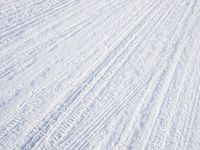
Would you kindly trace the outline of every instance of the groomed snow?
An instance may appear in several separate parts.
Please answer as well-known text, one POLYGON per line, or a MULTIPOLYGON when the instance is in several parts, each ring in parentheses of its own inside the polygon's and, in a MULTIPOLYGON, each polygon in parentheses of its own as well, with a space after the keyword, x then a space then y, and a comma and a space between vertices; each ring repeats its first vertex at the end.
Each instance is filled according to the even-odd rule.
POLYGON ((1 0, 0 5, 0 150, 83 150, 185 150, 200 150, 200 0, 7 0, 1 0))

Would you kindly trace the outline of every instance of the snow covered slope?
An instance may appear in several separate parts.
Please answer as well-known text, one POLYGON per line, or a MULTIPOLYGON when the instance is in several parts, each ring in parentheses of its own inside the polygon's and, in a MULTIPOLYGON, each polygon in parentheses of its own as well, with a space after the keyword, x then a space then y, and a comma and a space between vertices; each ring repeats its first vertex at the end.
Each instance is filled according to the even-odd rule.
POLYGON ((27 150, 33 149, 38 150, 77 150, 81 149, 102 150, 200 150, 200 0, 7 0, 1 0, 0 5, 0 150, 20 149, 27 150))

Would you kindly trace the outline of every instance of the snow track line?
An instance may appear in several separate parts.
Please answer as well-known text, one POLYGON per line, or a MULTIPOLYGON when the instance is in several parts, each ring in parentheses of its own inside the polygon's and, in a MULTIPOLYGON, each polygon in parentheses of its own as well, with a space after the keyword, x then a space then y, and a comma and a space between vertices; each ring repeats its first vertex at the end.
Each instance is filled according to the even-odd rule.
MULTIPOLYGON (((169 117, 170 119, 170 114, 174 114, 172 112, 176 111, 174 110, 173 109, 173 104, 176 105, 178 100, 178 98, 177 98, 176 97, 176 101, 170 101, 170 98, 166 98, 166 100, 164 100, 164 102, 160 108, 160 112, 159 112, 158 116, 161 114, 165 115, 169 115, 168 117, 166 116, 165 116, 163 120, 161 117, 161 119, 157 117, 156 121, 154 126, 158 126, 161 131, 160 132, 164 132, 162 129, 162 126, 164 129, 165 124, 167 127, 167 122, 169 121, 164 122, 166 121, 165 120, 165 119, 169 119, 169 117), (164 123, 162 125, 158 123, 157 125, 156 123, 158 119, 163 121, 164 123), (165 112, 164 110, 167 109, 169 109, 168 108, 173 110, 169 111, 171 110, 165 112), (168 105, 172 105, 171 107, 168 105), (168 106, 163 106, 166 105, 168 106)), ((158 132, 160 131, 158 131, 154 133, 157 135, 160 136, 162 136, 157 138, 158 137, 154 137, 156 138, 160 141, 158 142, 163 142, 160 140, 165 137, 164 134, 160 133, 162 134, 157 134, 159 133, 158 132)), ((156 145, 155 140, 153 140, 153 144, 156 146, 162 146, 162 144, 160 143, 159 144, 157 143, 156 145)), ((150 148, 150 146, 145 147, 148 148, 150 148)), ((152 130, 156 128, 154 127, 153 127, 152 130)), ((180 92, 178 96, 179 98, 180 93, 181 94, 180 92)), ((175 88, 171 88, 169 89, 173 89, 175 88)), ((159 148, 157 149, 161 149, 163 148, 159 148)), ((184 82, 184 77, 183 80, 184 82)), ((182 83, 181 86, 183 83, 182 81, 182 83)), ((151 140, 152 142, 152 137, 151 140)), ((168 95, 170 95, 169 93, 168 95)), ((151 134, 153 134, 152 132, 151 134)), ((151 148, 153 148, 152 146, 151 148)))
MULTIPOLYGON (((5 71, 4 73, 6 73, 5 71)), ((13 74, 12 72, 11 74, 13 74)), ((9 70, 8 69, 8 71, 9 71, 9 70)))
MULTIPOLYGON (((64 10, 64 8, 67 7, 71 4, 79 4, 81 3, 80 0, 67 0, 60 2, 61 1, 53 2, 57 4, 58 5, 55 5, 51 4, 52 8, 51 7, 43 12, 44 13, 39 14, 35 16, 29 17, 29 19, 24 19, 23 22, 16 24, 16 25, 9 28, 5 31, 2 31, 2 34, 5 34, 3 33, 10 31, 8 30, 12 30, 12 29, 24 24, 26 24, 26 22, 34 22, 39 19, 43 18, 44 17, 49 15, 47 14, 53 14, 58 11, 59 12, 65 11, 64 10)), ((40 5, 44 5, 45 1, 44 3, 40 3, 40 5)), ((91 4, 95 4, 93 3, 88 3, 91 4)), ((47 1, 48 3, 49 5, 49 1, 47 1)), ((72 6, 74 6, 74 5, 70 5, 72 6)), ((97 2, 99 1, 94 1, 97 2)), ((87 3, 89 2, 84 2, 87 3)), ((106 3, 108 3, 107 1, 106 3)))
MULTIPOLYGON (((32 51, 30 51, 25 58, 20 58, 19 61, 21 62, 14 62, 14 64, 5 70, 0 70, 0 80, 6 79, 7 77, 7 81, 13 79, 13 78, 29 68, 37 63, 38 60, 35 58, 39 57, 37 56, 43 52, 37 51, 38 52, 32 51)), ((67 30, 64 36, 67 36, 62 38, 60 42, 62 43, 62 41, 74 36, 89 25, 91 24, 88 22, 84 22, 70 28, 69 31, 67 30), (71 29, 75 29, 73 28, 77 29, 74 31, 70 31, 71 29)), ((6 103, 10 101, 10 99, 6 99, 8 100, 7 102, 3 101, 0 101, 0 106, 1 109, 3 105, 2 103, 6 103)), ((48 49, 46 50, 50 50, 55 47, 51 45, 52 46, 48 49)), ((46 65, 48 65, 47 63, 46 65)))
MULTIPOLYGON (((32 49, 34 50, 29 50, 31 53, 31 51, 35 52, 35 55, 37 55, 38 58, 38 54, 42 54, 41 53, 43 54, 44 52, 48 52, 49 50, 50 49, 56 45, 58 45, 58 43, 56 43, 57 38, 53 38, 55 39, 49 39, 45 42, 48 43, 52 42, 51 43, 51 44, 44 44, 34 48, 32 49), (37 51, 34 49, 38 49, 38 47, 45 47, 45 46, 46 45, 49 45, 47 46, 46 46, 47 48, 44 48, 46 49, 42 51, 36 50, 38 51, 38 53, 34 51, 37 51), (49 47, 50 45, 50 48, 48 48, 49 47)), ((65 32, 73 35, 75 34, 71 33, 71 29, 76 28, 77 25, 75 25, 71 27, 65 31, 63 31, 64 33, 59 34, 61 35, 56 35, 61 38, 61 39, 58 39, 58 41, 60 40, 65 41, 65 40, 69 38, 64 37, 65 36, 65 32), (62 40, 62 38, 64 38, 66 39, 62 40)), ((1 72, 5 73, 3 74, 8 74, 9 76, 9 73, 7 73, 11 70, 6 68, 5 67, 9 67, 10 64, 6 64, 8 65, 4 66, 4 68, 1 69, 6 69, 7 71, 2 70, 1 72)), ((22 61, 22 63, 24 62, 20 59, 23 59, 20 57, 19 59, 13 62, 14 61, 10 62, 14 65, 18 64, 17 61, 22 61)), ((87 23, 88 21, 88 25, 91 24, 89 21, 86 20, 80 23, 77 24, 80 25, 83 23, 84 25, 85 21, 87 23)), ((0 78, 2 78, 1 75, 0 73, 0 78)), ((74 31, 77 33, 79 32, 74 31)), ((15 72, 15 70, 12 71, 15 72)), ((119 7, 121 6, 120 4, 119 7)), ((68 37, 70 38, 71 36, 68 37)), ((60 42, 59 44, 61 44, 60 42)), ((25 54, 27 54, 26 52, 25 54)), ((21 66, 20 64, 19 66, 21 66)))
POLYGON ((192 120, 191 127, 193 127, 189 129, 189 133, 187 138, 186 140, 185 147, 186 145, 185 149, 189 149, 188 150, 192 148, 193 149, 198 148, 199 144, 199 125, 198 120, 199 122, 199 117, 197 112, 199 112, 199 110, 197 109, 199 105, 200 93, 199 95, 200 91, 200 85, 199 87, 197 96, 197 100, 195 104, 193 113, 192 114, 192 120))
MULTIPOLYGON (((62 14, 62 16, 59 16, 58 20, 56 17, 56 21, 53 22, 53 26, 52 23, 51 21, 51 23, 47 25, 46 23, 45 26, 46 27, 39 29, 38 28, 36 33, 31 33, 31 37, 34 38, 36 38, 35 35, 39 34, 37 33, 42 34, 39 32, 45 32, 47 29, 47 32, 49 32, 48 30, 51 30, 48 28, 55 28, 53 27, 57 28, 55 27, 59 28, 57 27, 60 26, 61 23, 64 24, 63 22, 66 22, 66 20, 74 16, 75 16, 75 14, 80 16, 80 11, 77 12, 76 11, 73 15, 71 14, 70 16, 66 16, 62 14)), ((30 40, 30 38, 27 40, 27 38, 25 37, 23 38, 26 40, 22 41, 16 42, 19 43, 14 45, 21 45, 23 43, 29 40, 30 40)), ((89 10, 84 7, 84 8, 81 9, 89 11, 93 11, 98 10, 95 8, 89 9, 89 10)), ((9 51, 9 53, 11 48, 9 47, 7 48, 2 49, 7 52, 8 51, 9 51)), ((103 8, 105 7, 103 6, 102 6, 99 8, 98 9, 99 9, 102 7, 103 8)), ((111 5, 107 5, 106 7, 107 7, 111 5)), ((82 14, 86 12, 82 12, 81 14, 82 14)), ((90 15, 89 18, 91 17, 90 15)), ((60 13, 59 15, 61 15, 60 13)), ((86 21, 85 19, 84 21, 86 21)), ((55 16, 54 17, 55 19, 55 16)))
MULTIPOLYGON (((128 59, 131 55, 131 50, 129 53, 128 51, 126 55, 128 55, 124 57, 127 59, 122 58, 124 59, 121 59, 125 61, 122 61, 122 65, 117 65, 117 64, 117 60, 119 62, 121 63, 119 60, 121 56, 123 57, 121 54, 120 57, 117 59, 116 60, 114 63, 116 63, 116 64, 112 65, 111 66, 110 64, 111 68, 115 65, 117 66, 120 68, 117 69, 116 67, 116 72, 118 70, 122 67, 119 66, 123 66, 123 65, 128 59)), ((112 77, 112 74, 109 78, 109 74, 108 77, 103 77, 107 75, 104 75, 106 74, 102 75, 102 77, 100 77, 100 80, 103 80, 104 83, 106 80, 109 80, 105 83, 109 82, 109 81, 112 77), (106 79, 103 79, 104 78, 106 79)), ((109 67, 107 71, 104 72, 107 72, 115 74, 115 70, 114 72, 115 69, 110 69, 113 71, 109 71, 110 67, 109 67)), ((98 84, 98 82, 97 82, 93 84, 98 84)), ((92 91, 88 92, 88 93, 92 93, 90 92, 92 91)), ((84 100, 84 102, 86 101, 88 100, 84 100)), ((91 90, 93 90, 92 88, 91 90)))
POLYGON ((39 20, 43 19, 45 17, 51 15, 49 14, 53 14, 56 13, 60 11, 60 13, 63 9, 71 4, 73 4, 79 1, 80 0, 72 0, 68 1, 65 1, 65 3, 62 3, 56 6, 52 6, 55 8, 49 8, 49 9, 45 11, 41 14, 34 16, 31 18, 27 20, 24 20, 24 22, 19 23, 13 26, 12 26, 6 30, 4 31, 0 31, 2 32, 0 38, 3 37, 7 36, 12 33, 16 30, 22 28, 23 26, 23 28, 28 26, 39 20))
POLYGON ((187 19, 186 18, 186 20, 187 20, 187 19))
MULTIPOLYGON (((4 2, 0 2, 0 8, 2 8, 7 6, 8 8, 8 4, 9 6, 12 5, 13 5, 17 3, 17 4, 21 2, 24 2, 24 0, 20 0, 16 1, 10 1, 6 3, 7 2, 2 3, 4 2)), ((5 9, 6 9, 6 8, 5 8, 5 9)))
MULTIPOLYGON (((72 148, 73 147, 79 146, 79 149, 80 147, 84 147, 85 146, 85 144, 87 144, 87 143, 82 143, 82 144, 79 144, 77 143, 78 145, 75 144, 75 143, 73 143, 73 146, 71 145, 68 148, 72 148)), ((94 131, 95 129, 89 129, 87 130, 88 132, 90 131, 90 134, 91 134, 91 132, 94 132, 97 133, 99 130, 101 130, 101 129, 97 129, 97 131, 94 131), (89 131, 88 130, 89 130, 89 131)), ((94 137, 94 134, 93 137, 89 137, 89 138, 88 137, 83 137, 83 139, 82 140, 84 139, 87 140, 86 142, 89 142, 89 140, 94 137)), ((98 126, 100 124, 101 121, 98 122, 98 123, 96 123, 96 126, 98 126)), ((108 118, 107 120, 106 119, 104 123, 106 123, 110 119, 108 118)), ((98 120, 103 120, 104 121, 104 118, 102 118, 98 120)), ((107 115, 108 117, 111 117, 113 114, 111 114, 111 116, 109 116, 107 115)), ((78 137, 78 139, 81 138, 81 136, 80 137, 78 137)), ((114 113, 114 112, 113 112, 114 113)), ((106 116, 106 115, 105 115, 106 116)), ((102 126, 103 126, 103 125, 102 126)), ((103 128, 103 127, 102 127, 103 128)), ((89 134, 89 133, 88 133, 89 134)), ((75 141, 74 141, 75 142, 75 141)), ((76 141, 77 142, 77 141, 76 141)), ((81 141, 80 141, 81 142, 81 141)), ((64 147, 63 148, 64 148, 64 147)))
MULTIPOLYGON (((148 88, 141 93, 143 93, 139 101, 134 104, 136 105, 131 107, 134 108, 134 110, 131 114, 129 118, 131 118, 126 120, 126 123, 124 123, 124 129, 123 134, 122 132, 120 137, 119 141, 121 142, 116 144, 118 145, 113 145, 113 149, 116 148, 116 149, 119 148, 125 147, 126 145, 125 143, 128 141, 130 133, 132 130, 133 125, 136 120, 135 116, 139 113, 140 109, 145 101, 149 96, 150 93, 155 89, 155 85, 159 84, 158 83, 158 79, 163 71, 163 67, 161 67, 161 71, 155 73, 155 75, 151 77, 150 81, 148 82, 151 82, 147 84, 148 88), (120 141, 121 139, 122 141, 120 141)), ((132 101, 133 98, 136 99, 138 99, 139 98, 134 98, 137 95, 133 96, 135 95, 131 96, 130 95, 129 101, 132 101)), ((112 144, 107 144, 107 150, 109 146, 110 145, 112 144)), ((111 139, 110 137, 110 142, 113 141, 112 137, 111 139)), ((112 136, 115 137, 115 135, 112 136)), ((128 106, 130 107, 132 106, 128 106)))
MULTIPOLYGON (((179 107, 177 106, 182 105, 182 102, 181 102, 185 95, 187 95, 188 90, 186 88, 184 91, 182 87, 182 90, 179 92, 181 92, 178 98, 177 97, 177 101, 176 105, 178 109, 179 107), (179 102, 179 105, 178 104, 179 102)), ((171 122, 171 123, 168 123, 170 125, 167 127, 168 128, 164 130, 169 131, 170 127, 172 127, 172 124, 171 126, 172 122, 172 120, 175 116, 174 115, 175 112, 171 114, 171 118, 169 117, 166 117, 165 119, 164 118, 160 120, 163 120, 161 121, 165 122, 163 121, 167 118, 171 119, 169 121, 171 122)), ((187 69, 191 68, 194 70, 190 72, 192 73, 190 74, 195 74, 191 72, 195 72, 194 66, 195 67, 196 67, 195 62, 195 58, 193 62, 192 60, 193 66, 192 64, 188 64, 192 67, 187 66, 186 70, 187 69)), ((190 85, 192 81, 191 80, 187 86, 186 85, 185 81, 186 82, 189 82, 184 80, 186 80, 185 77, 187 73, 187 70, 185 75, 184 73, 183 84, 186 87, 191 87, 190 86, 190 85)), ((166 142, 167 138, 166 140, 167 136, 165 132, 165 135, 163 132, 162 137, 162 138, 159 138, 160 141, 163 138, 165 138, 162 140, 165 140, 166 142)), ((164 124, 163 122, 163 125, 158 128, 163 128, 161 127, 167 124, 167 122, 167 120, 164 124)), ((169 101, 169 104, 166 104, 168 108, 169 107, 170 109, 170 105, 171 105, 169 101)), ((195 53, 193 52, 193 56, 194 56, 193 58, 199 54, 197 52, 197 55, 194 55, 195 53)), ((162 109, 161 107, 161 111, 165 111, 164 110, 165 108, 165 106, 163 106, 163 110, 162 109)), ((190 54, 190 52, 186 53, 190 56, 187 57, 192 57, 188 54, 190 54)), ((168 114, 172 113, 170 112, 172 111, 168 111, 169 112, 168 114)), ((189 40, 191 41, 187 43, 189 43, 193 40, 189 40)), ((153 142, 155 146, 155 144, 157 143, 153 142)), ((155 133, 158 134, 158 131, 155 133)), ((175 136, 173 137, 177 137, 177 138, 179 137, 175 136)), ((176 132, 171 133, 173 134, 176 132)), ((188 61, 191 62, 191 60, 188 61)), ((166 103, 168 103, 167 100, 166 103)), ((172 105, 171 108, 173 108, 172 105)), ((158 137, 160 135, 159 133, 158 137)), ((196 49, 195 50, 198 52, 196 49)), ((173 110, 176 111, 178 110, 173 110)), ((187 49, 189 49, 188 47, 187 49)), ((189 74, 188 76, 190 76, 189 74)), ((171 89, 173 89, 172 87, 171 89)), ((184 60, 184 57, 183 58, 184 60)))
MULTIPOLYGON (((14 62, 15 64, 17 63, 15 62, 14 62)), ((19 59, 21 59, 20 57, 19 59)), ((40 52, 41 54, 41 51, 40 52)))
MULTIPOLYGON (((67 63, 65 62, 63 61, 63 63, 67 63)), ((88 57, 90 57, 89 55, 88 57)), ((67 61, 69 61, 68 59, 67 61)), ((30 71, 29 69, 28 71, 30 71)), ((94 51, 94 53, 95 53, 95 52, 94 51)), ((54 62, 54 64, 55 64, 55 63, 54 62)), ((48 64, 47 63, 47 65, 48 65, 48 64)), ((27 71, 26 70, 26 72, 27 72, 27 71)))
MULTIPOLYGON (((3 37, 8 38, 5 40, 9 39, 13 40, 12 43, 14 43, 16 42, 16 39, 19 43, 19 36, 21 36, 21 33, 24 34, 22 33, 28 31, 26 30, 30 28, 29 25, 30 24, 31 25, 34 25, 32 24, 29 23, 29 24, 23 27, 23 28, 20 27, 19 29, 24 29, 21 31, 22 30, 17 31, 19 30, 15 30, 16 32, 13 31, 10 33, 11 35, 8 34, 8 36, 2 35, 2 40, 3 39, 4 38, 3 37), (27 28, 27 29, 25 28, 26 26, 27 28), (15 39, 12 39, 13 38, 15 39)), ((87 11, 89 10, 86 8, 90 7, 89 8, 93 5, 89 3, 89 4, 85 6, 84 4, 84 6, 81 10, 80 8, 79 10, 74 12, 68 16, 67 15, 68 20, 70 18, 76 14, 80 14, 81 12, 86 10, 87 11)), ((46 27, 46 21, 44 21, 48 19, 44 17, 40 19, 43 19, 41 20, 37 20, 34 22, 33 22, 35 26, 36 25, 40 25, 42 22, 43 21, 46 27)), ((51 16, 46 16, 50 18, 55 18, 54 20, 55 22, 56 16, 57 15, 59 15, 59 13, 56 14, 51 16)), ((3 40, 0 42, 2 42, 1 44, 2 48, 6 49, 5 48, 5 46, 3 46, 4 45, 6 45, 3 42, 3 40)), ((6 46, 7 46, 6 48, 9 46, 11 46, 7 44, 6 46)), ((64 9, 63 11, 60 12, 64 13, 64 9)), ((64 14, 63 17, 66 17, 64 14)), ((95 9, 94 7, 92 10, 95 9)), ((11 43, 12 42, 8 41, 9 42, 11 43)), ((66 9, 65 11, 67 11, 66 9)), ((1 35, 0 37, 1 39, 1 35)))
MULTIPOLYGON (((118 106, 115 106, 117 104, 113 104, 114 107, 112 108, 114 109, 110 110, 109 116, 107 115, 102 115, 107 112, 105 112, 97 119, 95 123, 95 127, 99 126, 101 122, 105 121, 104 122, 108 121, 108 119, 112 116, 113 112, 111 112, 117 110, 121 109, 121 108, 123 105, 123 103, 126 103, 126 99, 124 102, 117 107, 118 106), (101 116, 107 116, 107 118, 105 119, 102 117, 101 116), (103 121, 101 121, 102 119, 103 121)), ((162 61, 158 62, 158 63, 155 68, 154 68, 149 72, 146 74, 146 76, 152 72, 154 72, 158 69, 158 65, 159 67, 163 62, 165 60, 163 57, 162 61)), ((73 146, 71 144, 70 148, 74 148, 72 147, 75 146, 76 146, 77 141, 79 141, 83 142, 85 140, 82 140, 86 137, 83 137, 83 139, 80 137, 85 136, 83 135, 87 133, 85 133, 78 137, 79 139, 80 140, 75 140, 73 143, 73 146)), ((94 131, 93 129, 91 129, 89 128, 84 131, 86 132, 91 132, 86 134, 92 134, 92 131, 93 130, 93 132, 97 132, 98 131, 94 131)), ((141 86, 138 86, 142 84, 149 79, 147 78, 146 77, 144 81, 143 79, 143 83, 140 84, 136 87, 138 88, 141 86)), ((83 143, 81 144, 79 144, 79 146, 83 146, 85 144, 83 143)), ((167 56, 169 55, 165 55, 165 59, 166 57, 167 56)), ((195 26, 197 25, 199 24, 195 24, 195 26)), ((193 25, 192 29, 194 27, 193 25)), ((195 31, 193 30, 192 30, 193 32, 195 31)), ((97 128, 96 130, 98 130, 97 128)))
MULTIPOLYGON (((6 55, 6 56, 2 58, 3 60, 1 61, 6 61, 4 59, 8 58, 9 60, 9 56, 6 55)), ((8 63, 0 68, 2 68, 6 66, 6 65, 10 65, 8 64, 12 62, 11 60, 10 62, 6 62, 8 63)), ((17 52, 19 48, 18 46, 15 50, 15 52, 17 52)), ((55 26, 61 23, 60 21, 59 23, 58 23, 52 27, 57 27, 55 26)), ((85 20, 82 22, 87 21, 89 20, 85 20)), ((118 6, 121 7, 121 6, 122 5, 118 6)), ((64 21, 62 20, 61 20, 62 22, 64 21)), ((107 19, 106 17, 105 20, 107 19)), ((9 50, 8 48, 7 51, 9 50)), ((10 50, 9 52, 11 53, 10 50)), ((49 28, 48 30, 50 30, 49 28)), ((57 32, 56 34, 58 34, 57 32)), ((53 36, 52 34, 51 36, 53 36)), ((26 42, 25 40, 24 42, 26 42)), ((14 53, 13 51, 12 53, 14 53)), ((93 22, 92 21, 92 23, 93 23, 93 22)), ((44 32, 45 32, 45 31, 44 30, 44 32)), ((60 34, 61 34, 61 33, 60 32, 60 34)), ((62 34, 63 34, 63 33, 62 32, 62 34)), ((91 34, 91 33, 90 32, 90 34, 91 34)), ((34 36, 34 38, 35 38, 35 37, 34 36)), ((26 40, 27 40, 27 39, 26 38, 26 40)), ((49 40, 49 39, 48 38, 48 40, 49 40)), ((52 40, 53 40, 53 39, 52 38, 52 40)), ((36 46, 35 45, 35 47, 36 47, 36 46)), ((31 48, 32 50, 32 47, 31 48)), ((25 52, 25 54, 26 54, 26 53, 25 52)), ((18 55, 19 55, 19 54, 18 53, 18 55)), ((20 55, 21 55, 21 54, 20 53, 20 55)), ((23 53, 23 55, 24 55, 24 54, 23 53)), ((1 63, 2 65, 2 62, 1 63)))
MULTIPOLYGON (((12 73, 13 73, 13 75, 10 76, 13 76, 14 74, 15 73, 19 73, 19 71, 17 71, 21 66, 23 71, 25 69, 27 69, 22 66, 27 64, 25 63, 28 62, 28 66, 29 68, 31 64, 32 66, 32 62, 30 65, 31 58, 32 59, 37 56, 43 54, 47 51, 51 50, 54 45, 51 45, 51 44, 47 46, 52 46, 48 48, 43 51, 38 51, 36 52, 35 50, 31 50, 26 53, 25 54, 26 58, 19 58, 17 63, 17 60, 16 62, 12 62, 13 64, 12 66, 12 63, 10 67, 10 64, 4 68, 1 68, 4 70, 0 70, 0 79, 2 79, 6 77, 12 73), (26 56, 26 54, 27 54, 29 55, 26 56), (32 52, 33 54, 33 55, 31 54, 32 52), (17 69, 16 67, 17 65, 17 69)), ((84 21, 84 22, 79 23, 76 25, 71 27, 65 31, 64 30, 64 35, 60 35, 60 36, 64 36, 65 37, 61 37, 61 41, 65 40, 75 35, 90 24, 90 22, 88 22, 84 21), (79 28, 80 26, 80 30, 79 28), (76 29, 77 28, 79 29, 76 29), (75 29, 77 30, 74 30, 75 29), (65 39, 62 39, 63 38, 65 39)), ((36 49, 38 48, 33 48, 36 49)), ((35 63, 34 61, 33 63, 35 63)))
MULTIPOLYGON (((137 149, 139 148, 135 148, 133 149, 137 149)), ((140 146, 142 145, 140 144, 139 144, 140 146)), ((133 130, 133 129, 132 128, 132 130, 133 130)))
POLYGON ((159 145, 158 143, 157 145, 159 145))
POLYGON ((200 1, 196 0, 152 0, 138 0, 134 1, 128 0, 102 0, 87 1, 79 0, 18 0, 8 0, 7 4, 4 0, 0 5, 0 29, 6 36, 0 36, 0 74, 0 149, 22 149, 26 150, 35 149, 65 149, 69 150, 80 149, 189 149, 196 149, 200 147, 199 103, 200 95, 200 55, 198 42, 200 37, 200 1))
MULTIPOLYGON (((198 84, 198 88, 199 88, 197 91, 197 93, 198 93, 196 97, 197 97, 195 101, 192 113, 191 120, 190 128, 187 134, 185 142, 183 148, 185 150, 189 149, 189 143, 191 139, 190 138, 192 135, 192 130, 194 125, 195 119, 195 113, 197 110, 198 102, 199 104, 200 92, 200 84, 198 84)), ((199 65, 197 70, 200 68, 199 65)), ((200 56, 199 54, 198 56, 200 56)), ((199 81, 198 83, 200 83, 199 81)), ((199 64, 200 66, 200 63, 199 64)))
MULTIPOLYGON (((28 30, 29 29, 29 25, 30 23, 27 25, 23 27, 25 28, 22 28, 24 30, 20 31, 22 30, 17 31, 19 30, 14 30, 17 32, 12 31, 14 32, 11 32, 11 35, 8 34, 8 38, 7 35, 2 35, 2 37, 4 37, 8 39, 13 40, 12 43, 15 42, 14 43, 16 42, 16 39, 19 43, 19 36, 21 36, 21 32, 23 35, 23 32, 26 32, 26 27, 25 29, 26 26, 28 30), (12 39, 13 38, 15 39, 12 39)), ((78 9, 80 10, 74 12, 67 17, 70 18, 76 14, 78 14, 85 10, 87 11, 88 10, 87 8, 92 6, 93 5, 89 5, 90 3, 87 5, 86 6, 84 5, 85 6, 81 9, 78 9)), ((33 21, 34 25, 39 25, 43 22, 42 21, 46 24, 46 21, 44 21, 48 19, 44 17, 40 19, 44 19, 42 20, 36 20, 34 23, 33 21)), ((52 16, 48 16, 51 18, 55 18, 59 13, 56 14, 52 16)), ((6 45, 3 43, 1 43, 1 46, 3 46, 3 48, 6 48, 2 45, 6 45)), ((63 11, 60 11, 64 13, 64 9, 63 11)), ((9 46, 8 44, 5 46, 9 46)), ((0 41, 3 42, 3 41, 4 40, 0 41)), ((8 41, 9 42, 11 43, 12 42, 8 41)), ((21 29, 21 27, 19 28, 21 29)), ((1 35, 0 37, 1 38, 1 35)))
MULTIPOLYGON (((197 69, 197 65, 194 65, 194 68, 192 68, 193 70, 191 71, 192 75, 191 77, 189 73, 188 72, 189 81, 186 81, 190 83, 190 85, 189 86, 185 86, 184 90, 186 90, 186 94, 184 92, 183 95, 187 97, 184 97, 182 98, 183 100, 180 99, 176 114, 174 116, 171 121, 172 122, 168 134, 165 139, 165 145, 164 143, 165 148, 168 147, 172 149, 176 149, 180 148, 182 149, 186 146, 183 146, 184 145, 184 141, 186 141, 186 139, 184 140, 183 138, 187 137, 189 129, 187 130, 183 130, 186 128, 187 128, 186 122, 189 122, 190 118, 189 119, 190 114, 192 114, 192 108, 195 104, 197 100, 197 97, 195 97, 195 95, 193 95, 196 90, 194 89, 198 89, 198 83, 193 83, 197 81, 198 77, 198 76, 196 72, 194 71, 197 69), (187 104, 190 102, 186 102, 186 99, 189 97, 185 95, 192 95, 191 96, 191 104, 187 104), (189 87, 193 87, 192 90, 193 92, 189 93, 191 89, 189 89, 189 87), (191 109, 189 108, 189 110, 184 107, 186 107, 191 107, 191 109), (170 142, 173 140, 175 142, 170 142), (184 114, 181 115, 181 113, 184 113, 184 114), (185 113, 184 112, 182 111, 185 111, 185 113), (182 110, 183 108, 184 110, 182 110), (189 111, 191 110, 191 112, 189 111), (195 73, 192 73, 193 72, 195 73), (182 144, 182 147, 181 146, 182 144)), ((196 63, 198 59, 197 59, 199 55, 197 53, 196 58, 195 60, 194 58, 194 63, 196 60, 196 63)), ((196 95, 197 96, 197 93, 196 95)))
MULTIPOLYGON (((125 142, 129 140, 127 140, 131 133, 127 133, 129 132, 125 133, 127 132, 123 133, 128 135, 123 135, 126 137, 121 137, 122 141, 123 140, 121 144, 119 145, 123 144, 121 145, 125 145, 123 146, 127 145, 123 143, 127 143, 125 142)), ((130 120, 129 124, 128 122, 129 126, 128 129, 126 129, 124 130, 131 131, 132 129, 133 124, 134 126, 135 118, 136 117, 131 117, 134 118, 134 119, 130 120)), ((146 98, 145 99, 145 95, 142 99, 144 100, 142 100, 143 102, 141 102, 140 106, 137 106, 136 108, 138 111, 137 112, 139 113, 139 110, 143 107, 141 106, 145 104, 142 103, 144 103, 146 98)), ((148 94, 153 92, 148 92, 146 93, 146 91, 144 94, 148 94)), ((153 88, 149 89, 152 91, 153 91, 153 88)), ((136 116, 135 112, 134 115, 135 116, 136 116)), ((153 86, 154 85, 150 86, 153 87, 153 86)), ((175 7, 174 9, 176 9, 175 7)), ((172 15, 174 15, 173 13, 172 15)))
POLYGON ((150 120, 151 117, 154 118, 154 114, 155 114, 157 110, 154 104, 155 104, 158 106, 159 106, 162 101, 162 96, 161 92, 166 90, 163 85, 171 83, 166 80, 167 77, 170 79, 171 76, 166 76, 171 73, 173 75, 174 72, 170 72, 169 70, 174 68, 169 67, 170 63, 168 62, 158 81, 159 82, 155 85, 155 89, 154 91, 147 100, 147 101, 143 103, 141 108, 137 115, 136 120, 132 127, 132 131, 134 131, 129 134, 129 138, 127 139, 128 145, 127 143, 127 147, 133 149, 137 149, 142 146, 143 142, 142 144, 140 140, 143 137, 145 142, 146 137, 143 136, 143 132, 145 132, 145 135, 146 133, 148 138, 147 126, 149 128, 151 128, 151 121, 153 120, 150 120), (161 102, 158 102, 156 103, 156 98, 160 96, 161 102))
MULTIPOLYGON (((174 107, 176 106, 182 92, 182 88, 185 78, 184 79, 186 70, 187 72, 188 67, 188 65, 186 69, 185 67, 184 70, 179 70, 182 71, 183 71, 183 76, 180 84, 181 86, 180 90, 177 91, 177 96, 172 95, 176 98, 173 102, 171 99, 173 98, 167 96, 167 94, 171 92, 169 87, 172 85, 173 87, 175 86, 171 84, 175 84, 177 79, 175 78, 177 77, 176 75, 177 73, 182 74, 177 70, 181 68, 182 67, 178 66, 182 64, 178 64, 174 73, 175 79, 172 78, 172 80, 170 83, 166 93, 164 93, 164 98, 160 107, 158 113, 155 118, 154 123, 151 128, 150 132, 146 139, 148 139, 148 145, 146 145, 146 149, 152 149, 150 148, 157 149, 162 149, 162 145, 163 147, 165 137, 166 137, 163 130, 164 127, 168 128, 169 126, 170 120, 174 112, 175 112, 174 107), (165 123, 160 124, 160 127, 158 124, 160 120, 165 123), (167 118, 160 117, 160 115, 164 115, 162 116, 169 115, 165 117, 167 118), (157 129, 156 127, 158 127, 158 130, 157 132, 153 131, 157 129), (167 120, 164 119, 169 119, 169 121, 167 120), (172 105, 174 104, 175 106, 172 105), (152 143, 153 145, 150 144, 152 143), (157 141, 157 145, 156 143, 157 141), (169 109, 171 110, 168 110, 169 109), (157 135, 154 135, 155 134, 157 135)), ((147 140, 144 142, 147 143, 147 140)), ((174 91, 172 90, 172 94, 174 91)), ((185 65, 184 63, 183 65, 185 65)))

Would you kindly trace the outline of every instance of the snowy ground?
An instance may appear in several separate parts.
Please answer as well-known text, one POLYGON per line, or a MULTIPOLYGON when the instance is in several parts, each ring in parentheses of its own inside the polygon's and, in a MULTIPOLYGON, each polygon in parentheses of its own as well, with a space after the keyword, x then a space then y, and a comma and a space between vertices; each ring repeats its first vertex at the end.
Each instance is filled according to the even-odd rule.
POLYGON ((200 150, 200 0, 7 0, 1 0, 0 5, 0 150, 20 149, 51 150, 77 150, 81 149, 102 150, 200 150))

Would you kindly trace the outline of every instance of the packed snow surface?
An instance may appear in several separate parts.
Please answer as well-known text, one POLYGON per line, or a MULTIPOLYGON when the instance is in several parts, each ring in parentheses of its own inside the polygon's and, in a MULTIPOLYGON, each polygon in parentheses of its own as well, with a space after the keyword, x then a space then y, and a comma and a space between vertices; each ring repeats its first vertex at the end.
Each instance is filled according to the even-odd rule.
POLYGON ((200 0, 0 0, 0 150, 80 150, 185 150, 200 150, 200 0))

